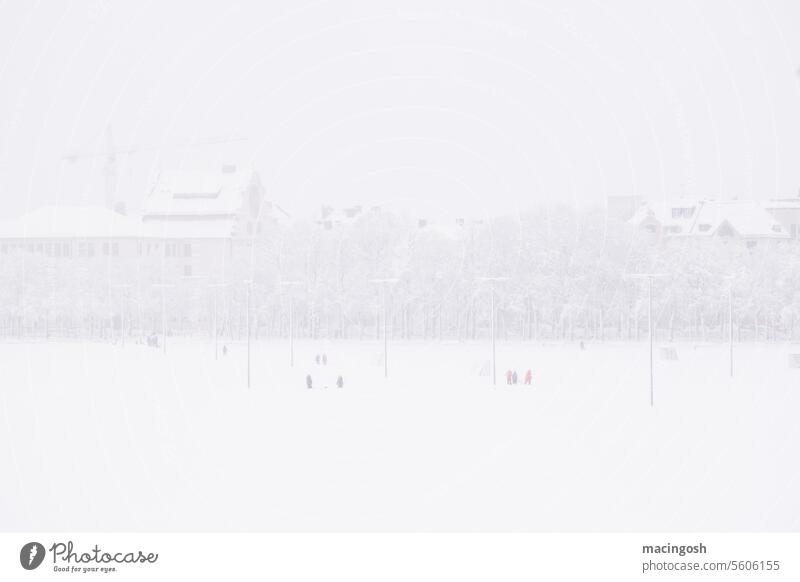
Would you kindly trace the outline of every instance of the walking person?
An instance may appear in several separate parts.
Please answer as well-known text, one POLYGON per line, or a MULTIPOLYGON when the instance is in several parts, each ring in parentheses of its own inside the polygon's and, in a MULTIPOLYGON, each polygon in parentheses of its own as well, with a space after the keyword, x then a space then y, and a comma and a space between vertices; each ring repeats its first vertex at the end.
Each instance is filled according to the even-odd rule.
POLYGON ((512 377, 512 372, 509 368, 506 373, 506 380, 508 385, 511 385, 513 376, 512 377))
POLYGON ((526 385, 531 385, 532 379, 532 373, 531 369, 528 369, 525 374, 524 379, 525 386, 526 385))
POLYGON ((315 359, 317 365, 321 364, 320 363, 320 355, 318 354, 316 354, 315 359))
POLYGON ((327 365, 327 357, 326 353, 323 353, 322 357, 322 361, 323 365, 327 365))
POLYGON ((312 389, 313 385, 312 380, 312 376, 311 378, 310 374, 307 374, 306 379, 306 385, 308 389, 312 389))
POLYGON ((514 370, 512 374, 512 382, 515 386, 518 382, 518 376, 516 370, 514 370))
POLYGON ((336 384, 337 388, 343 388, 343 379, 342 375, 340 375, 337 377, 336 384))

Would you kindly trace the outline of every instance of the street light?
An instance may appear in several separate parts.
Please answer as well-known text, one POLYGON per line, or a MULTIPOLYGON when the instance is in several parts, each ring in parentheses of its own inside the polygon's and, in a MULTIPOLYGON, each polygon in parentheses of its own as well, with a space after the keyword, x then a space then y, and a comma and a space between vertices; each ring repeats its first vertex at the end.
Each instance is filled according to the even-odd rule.
MULTIPOLYGON (((186 284, 190 286, 190 290, 193 291, 197 288, 192 286, 192 284, 195 284, 201 281, 206 281, 210 279, 210 275, 185 275, 181 278, 181 282, 186 284)), ((216 344, 215 347, 215 359, 217 359, 216 352, 216 344)), ((211 287, 211 284, 205 284, 206 287, 211 287)), ((216 294, 214 298, 216 302, 216 294)))
POLYGON ((172 288, 176 286, 174 284, 166 283, 154 283, 152 286, 155 288, 160 288, 162 291, 162 328, 163 352, 166 356, 167 331, 166 322, 166 296, 165 292, 167 288, 172 288))
POLYGON ((492 365, 492 382, 493 386, 496 386, 496 344, 495 315, 495 283, 509 280, 509 277, 502 276, 500 277, 478 277, 477 279, 482 282, 488 282, 490 285, 490 293, 491 297, 490 301, 491 307, 491 318, 490 322, 492 365))
POLYGON ((387 286, 397 282, 398 278, 376 278, 369 281, 381 286, 383 302, 383 325, 384 347, 384 377, 388 379, 388 346, 387 323, 388 317, 387 294, 387 286))
POLYGON ((653 359, 653 350, 654 332, 652 314, 652 293, 653 279, 666 277, 669 275, 658 273, 639 273, 635 274, 626 275, 625 278, 632 279, 647 279, 648 283, 648 325, 649 339, 650 361, 650 402, 652 407, 654 403, 654 382, 653 359))
MULTIPOLYGON (((294 363, 294 334, 293 311, 293 296, 290 291, 288 295, 289 299, 289 336, 290 358, 290 367, 293 367, 294 363)), ((304 283, 301 281, 294 280, 292 281, 281 281, 279 286, 293 287, 304 283)))
POLYGON ((247 388, 251 388, 251 331, 250 310, 252 285, 253 281, 249 279, 243 281, 247 288, 246 303, 246 321, 247 343, 247 388))
POLYGON ((116 289, 120 289, 120 301, 121 313, 120 317, 121 331, 121 347, 125 347, 125 325, 124 327, 125 319, 125 289, 129 289, 131 286, 130 284, 116 284, 111 286, 111 287, 116 289))
POLYGON ((214 344, 215 360, 218 360, 218 335, 217 312, 217 289, 226 287, 228 283, 211 283, 206 286, 213 289, 213 324, 214 344))
POLYGON ((728 282, 728 313, 729 335, 729 372, 731 378, 734 374, 733 345, 733 286, 734 276, 730 275, 724 277, 728 282))

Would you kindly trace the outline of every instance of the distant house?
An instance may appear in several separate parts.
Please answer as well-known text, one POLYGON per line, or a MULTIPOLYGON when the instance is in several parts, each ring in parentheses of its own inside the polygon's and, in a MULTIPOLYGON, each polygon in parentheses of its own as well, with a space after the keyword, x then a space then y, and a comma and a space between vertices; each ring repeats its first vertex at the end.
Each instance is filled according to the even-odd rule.
POLYGON ((282 209, 266 200, 264 188, 256 172, 241 170, 232 164, 224 164, 217 172, 175 171, 166 171, 159 174, 144 201, 142 220, 149 234, 166 234, 190 238, 249 237, 263 234, 273 221, 288 217, 282 209))
POLYGON ((139 255, 139 245, 142 235, 142 226, 139 221, 101 207, 82 206, 78 207, 62 206, 46 206, 0 225, 0 255, 23 253, 29 255, 68 259, 73 258, 134 257, 139 255))
POLYGON ((224 272, 225 265, 238 246, 246 246, 255 239, 266 237, 277 224, 288 219, 288 215, 282 208, 266 199, 265 190, 256 171, 242 170, 231 164, 225 164, 216 172, 183 171, 166 171, 159 174, 144 201, 142 219, 143 236, 149 240, 146 252, 162 253, 171 260, 179 274, 189 277, 206 276, 224 272))
POLYGON ((758 202, 751 200, 692 200, 680 199, 675 202, 666 204, 648 203, 641 206, 627 222, 645 233, 654 236, 662 237, 706 239, 720 237, 742 240, 749 246, 754 246, 761 240, 782 240, 790 238, 779 221, 758 202))
MULTIPOLYGON (((315 218, 315 223, 325 230, 330 230, 344 226, 351 225, 365 213, 362 205, 355 205, 341 208, 337 208, 327 205, 323 205, 315 218)), ((373 207, 371 211, 376 212, 380 209, 373 207)))
POLYGON ((769 200, 764 205, 765 209, 782 225, 784 229, 792 239, 800 239, 800 197, 796 198, 780 199, 769 200))
POLYGON ((163 172, 155 181, 145 200, 142 218, 137 219, 100 207, 47 206, 0 226, 0 254, 23 252, 52 257, 100 258, 105 257, 136 258, 140 265, 153 267, 163 278, 170 279, 185 277, 221 277, 238 247, 248 247, 252 241, 268 236, 278 223, 287 219, 288 215, 279 207, 266 200, 263 186, 254 172, 239 172, 234 165, 224 165, 219 172, 163 172))

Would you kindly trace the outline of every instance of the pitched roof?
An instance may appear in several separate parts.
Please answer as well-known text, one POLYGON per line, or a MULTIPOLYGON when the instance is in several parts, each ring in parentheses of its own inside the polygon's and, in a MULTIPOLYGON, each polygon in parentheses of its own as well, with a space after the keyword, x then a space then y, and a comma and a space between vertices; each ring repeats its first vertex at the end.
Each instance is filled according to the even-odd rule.
POLYGON ((701 205, 696 221, 690 234, 695 235, 714 235, 726 222, 739 235, 746 238, 787 238, 788 234, 784 232, 779 222, 756 201, 748 200, 734 201, 707 201, 701 205))
POLYGON ((696 236, 705 237, 719 234, 721 227, 726 224, 740 236, 747 238, 787 238, 788 234, 782 228, 780 224, 759 202, 752 200, 693 200, 681 199, 672 203, 649 203, 642 205, 628 222, 635 225, 640 225, 649 220, 655 220, 673 236, 696 236), (692 209, 683 211, 677 209, 692 209))
POLYGON ((788 199, 772 199, 767 201, 764 205, 764 207, 770 210, 783 209, 800 209, 800 198, 790 198, 788 199))
POLYGON ((257 179, 252 171, 237 170, 235 166, 224 166, 220 172, 166 171, 160 173, 144 203, 143 212, 144 220, 167 216, 184 216, 189 217, 210 216, 228 216, 237 214, 246 202, 246 193, 252 181, 257 179))

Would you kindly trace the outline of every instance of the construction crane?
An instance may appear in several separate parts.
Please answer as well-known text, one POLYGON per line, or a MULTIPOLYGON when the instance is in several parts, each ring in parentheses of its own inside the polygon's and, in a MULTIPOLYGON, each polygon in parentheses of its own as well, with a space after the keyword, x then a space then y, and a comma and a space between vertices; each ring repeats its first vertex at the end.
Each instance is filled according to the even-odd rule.
POLYGON ((107 208, 114 209, 117 174, 117 161, 119 157, 147 151, 162 151, 214 145, 227 143, 248 141, 248 137, 208 137, 167 145, 152 145, 117 148, 114 144, 111 126, 106 127, 105 146, 102 151, 70 152, 63 155, 62 159, 72 163, 85 159, 104 158, 103 171, 105 204, 107 208))

